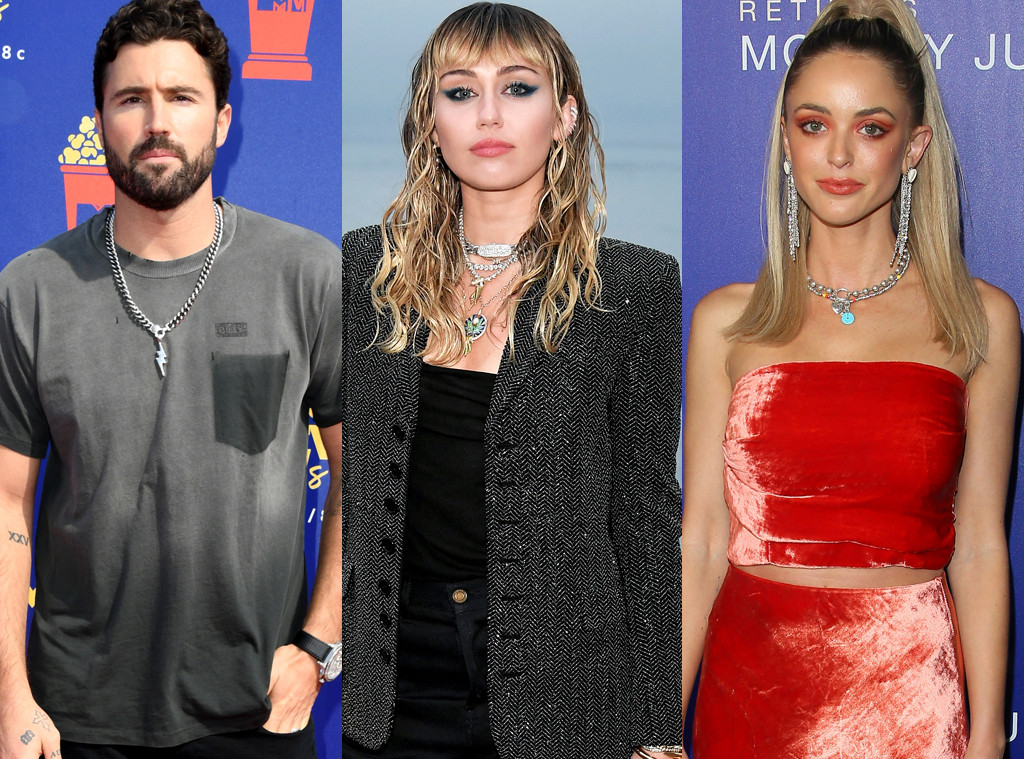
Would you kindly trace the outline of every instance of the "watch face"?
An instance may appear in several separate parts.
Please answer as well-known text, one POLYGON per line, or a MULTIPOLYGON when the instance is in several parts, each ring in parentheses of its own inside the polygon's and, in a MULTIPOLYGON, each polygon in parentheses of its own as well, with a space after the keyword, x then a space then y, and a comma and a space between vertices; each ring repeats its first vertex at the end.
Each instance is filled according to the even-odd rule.
POLYGON ((337 678, 342 673, 342 657, 340 647, 339 647, 331 653, 323 666, 323 672, 322 677, 324 682, 330 682, 337 678))

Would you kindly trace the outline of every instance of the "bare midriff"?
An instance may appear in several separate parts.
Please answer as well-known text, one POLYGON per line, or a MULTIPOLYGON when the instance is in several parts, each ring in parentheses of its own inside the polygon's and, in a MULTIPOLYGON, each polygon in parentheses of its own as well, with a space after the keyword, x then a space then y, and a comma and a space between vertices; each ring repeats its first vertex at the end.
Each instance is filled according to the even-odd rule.
POLYGON ((809 587, 830 588, 879 588, 905 586, 927 582, 942 575, 944 570, 910 568, 894 566, 873 568, 858 568, 836 567, 817 568, 787 567, 772 565, 754 565, 750 566, 735 567, 739 570, 760 578, 776 582, 809 587))

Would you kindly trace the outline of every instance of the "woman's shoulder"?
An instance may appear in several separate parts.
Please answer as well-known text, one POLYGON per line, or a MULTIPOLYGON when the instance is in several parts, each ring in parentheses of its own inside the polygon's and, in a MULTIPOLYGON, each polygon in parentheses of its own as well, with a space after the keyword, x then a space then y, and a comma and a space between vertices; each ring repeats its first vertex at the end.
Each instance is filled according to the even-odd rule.
POLYGON ((1012 384, 1016 385, 1020 362, 1021 326, 1019 309, 1011 296, 1001 289, 979 278, 975 278, 974 282, 982 302, 988 325, 988 344, 984 362, 974 376, 992 374, 984 368, 1002 366, 1014 377, 1012 384))
POLYGON ((381 257, 383 250, 383 241, 381 228, 378 224, 348 231, 343 235, 341 247, 345 270, 351 272, 374 268, 381 257))
POLYGON ((980 278, 975 278, 974 282, 982 301, 990 327, 997 330, 1002 329, 1020 330, 1020 317, 1018 307, 1012 297, 1000 288, 980 278))
POLYGON ((342 243, 343 251, 353 254, 366 251, 371 252, 375 250, 379 253, 382 247, 382 233, 380 225, 371 225, 347 231, 343 236, 342 243))
POLYGON ((602 237, 598 246, 599 255, 598 264, 604 277, 607 271, 608 275, 635 273, 642 276, 644 271, 640 267, 659 272, 675 272, 678 278, 679 262, 673 256, 655 249, 612 238, 602 237))
POLYGON ((616 239, 602 238, 599 244, 597 264, 601 279, 604 303, 611 306, 637 298, 643 301, 657 297, 670 297, 676 300, 681 299, 680 262, 672 256, 657 250, 616 239))
POLYGON ((738 320, 750 299, 754 287, 753 283, 732 283, 711 291, 702 297, 694 308, 690 329, 708 330, 721 333, 738 320))

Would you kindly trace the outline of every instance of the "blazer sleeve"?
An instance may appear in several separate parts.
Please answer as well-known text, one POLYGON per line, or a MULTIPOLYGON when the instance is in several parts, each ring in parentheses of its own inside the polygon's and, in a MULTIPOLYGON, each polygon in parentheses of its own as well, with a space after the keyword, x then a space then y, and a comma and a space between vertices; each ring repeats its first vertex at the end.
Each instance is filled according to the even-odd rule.
POLYGON ((650 289, 633 288, 637 302, 623 301, 631 327, 631 342, 614 387, 609 409, 613 452, 611 530, 624 584, 632 647, 632 724, 634 745, 680 745, 682 741, 681 640, 681 491, 676 471, 682 400, 682 312, 679 267, 675 260, 663 255, 643 275, 650 289))

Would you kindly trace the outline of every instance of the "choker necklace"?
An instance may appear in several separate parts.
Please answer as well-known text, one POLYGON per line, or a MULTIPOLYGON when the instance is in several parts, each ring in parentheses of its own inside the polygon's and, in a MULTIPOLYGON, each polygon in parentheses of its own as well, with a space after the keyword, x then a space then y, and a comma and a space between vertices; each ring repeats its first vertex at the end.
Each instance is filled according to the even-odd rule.
POLYGON ((481 245, 476 245, 467 241, 464 232, 464 209, 460 207, 458 223, 458 236, 464 252, 468 254, 474 254, 486 259, 500 259, 518 255, 520 251, 518 244, 514 245, 492 243, 481 245))
POLYGON ((168 355, 162 342, 167 333, 179 325, 189 312, 196 298, 206 282, 221 243, 223 228, 223 217, 219 204, 213 203, 216 220, 214 235, 194 289, 176 315, 166 324, 162 326, 157 325, 145 315, 133 300, 126 282, 117 254, 113 231, 115 208, 111 206, 105 223, 105 240, 108 258, 117 290, 128 313, 137 324, 152 335, 155 340, 157 349, 155 361, 161 377, 165 377, 168 355))
MULTIPOLYGON (((463 356, 468 355, 472 348, 473 343, 486 332, 488 321, 483 312, 485 308, 509 290, 510 287, 518 276, 512 276, 492 297, 478 307, 476 312, 467 317, 464 322, 464 336, 465 334, 463 356)), ((470 298, 470 305, 474 304, 479 300, 479 296, 482 286, 478 286, 475 292, 470 298)), ((467 301, 464 293, 463 298, 463 305, 467 301)), ((521 273, 521 267, 517 274, 521 273)))
POLYGON ((835 314, 839 316, 844 325, 849 325, 853 323, 855 318, 851 311, 853 303, 883 294, 893 287, 906 271, 910 261, 910 255, 905 247, 900 251, 894 272, 876 285, 856 291, 850 291, 845 288, 831 288, 818 283, 808 275, 807 280, 808 289, 814 294, 829 300, 835 314))
POLYGON ((496 278, 511 265, 519 260, 520 252, 519 245, 491 244, 478 246, 468 242, 465 238, 463 220, 463 209, 460 208, 459 218, 458 235, 462 250, 464 260, 471 276, 471 281, 476 290, 470 299, 470 303, 474 304, 480 299, 484 285, 488 282, 496 278), (476 264, 470 257, 471 253, 496 262, 488 264, 476 264))

